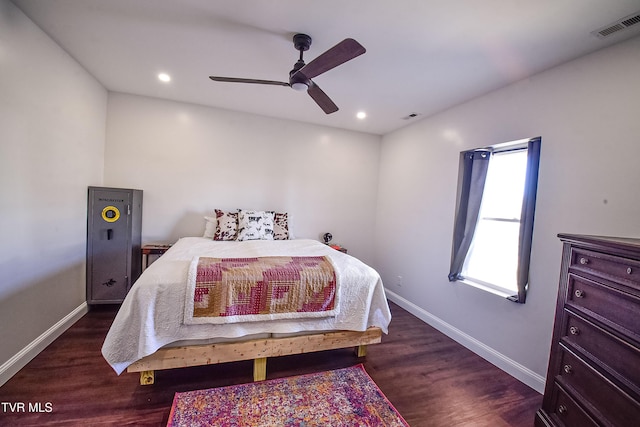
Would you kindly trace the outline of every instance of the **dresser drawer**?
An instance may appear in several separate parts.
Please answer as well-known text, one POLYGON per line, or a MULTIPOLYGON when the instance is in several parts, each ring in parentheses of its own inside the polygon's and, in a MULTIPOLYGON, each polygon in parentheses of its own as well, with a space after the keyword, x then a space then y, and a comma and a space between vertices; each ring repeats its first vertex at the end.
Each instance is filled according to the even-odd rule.
POLYGON ((606 379, 599 373, 592 368, 586 365, 584 361, 569 352, 562 350, 560 372, 557 380, 566 390, 573 390, 581 397, 580 401, 585 401, 599 413, 596 418, 607 421, 616 426, 633 426, 640 420, 640 404, 606 379))
POLYGON ((590 315, 607 325, 633 338, 636 342, 640 342, 640 300, 637 296, 608 287, 596 282, 573 274, 569 274, 567 290, 567 306, 573 307, 590 315))
POLYGON ((571 347, 579 349, 583 352, 587 353, 613 374, 616 378, 640 398, 640 349, 614 336, 590 322, 566 312, 567 319, 564 326, 562 342, 571 347))
POLYGON ((636 289, 640 291, 640 261, 601 253, 578 248, 572 248, 571 252, 570 267, 573 270, 581 271, 595 276, 604 278, 615 282, 619 282, 636 289))
POLYGON ((564 426, 595 427, 598 425, 558 384, 554 384, 553 391, 552 406, 548 411, 549 416, 553 421, 555 425, 564 426))

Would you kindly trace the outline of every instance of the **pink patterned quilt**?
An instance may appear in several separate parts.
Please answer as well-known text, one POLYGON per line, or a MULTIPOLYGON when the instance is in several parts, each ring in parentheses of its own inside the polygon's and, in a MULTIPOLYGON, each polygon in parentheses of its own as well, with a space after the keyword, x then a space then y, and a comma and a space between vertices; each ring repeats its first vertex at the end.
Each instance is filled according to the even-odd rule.
POLYGON ((220 258, 200 257, 194 260, 190 272, 188 302, 185 314, 185 323, 224 323, 314 317, 326 317, 335 315, 337 287, 336 273, 330 260, 324 256, 270 256, 250 258, 220 258))

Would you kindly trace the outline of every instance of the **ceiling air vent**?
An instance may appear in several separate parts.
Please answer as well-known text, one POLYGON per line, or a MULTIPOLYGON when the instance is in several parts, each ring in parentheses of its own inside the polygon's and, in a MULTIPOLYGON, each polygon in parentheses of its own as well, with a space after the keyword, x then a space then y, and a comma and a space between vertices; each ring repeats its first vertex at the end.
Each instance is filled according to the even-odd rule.
POLYGON ((419 116, 421 114, 413 112, 406 116, 401 119, 405 120, 409 120, 419 116))
POLYGON ((627 16, 617 21, 599 29, 592 32, 595 35, 600 38, 604 38, 635 25, 640 24, 640 12, 638 12, 627 16))

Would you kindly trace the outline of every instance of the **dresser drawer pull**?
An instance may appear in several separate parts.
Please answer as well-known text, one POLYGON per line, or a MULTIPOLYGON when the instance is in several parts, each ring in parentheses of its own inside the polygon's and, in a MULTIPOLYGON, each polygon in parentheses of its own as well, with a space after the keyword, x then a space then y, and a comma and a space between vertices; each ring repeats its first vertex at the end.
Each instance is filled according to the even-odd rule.
POLYGON ((583 257, 579 259, 581 260, 579 261, 581 265, 587 265, 589 262, 590 261, 586 258, 583 257))
POLYGON ((631 267, 628 267, 626 271, 628 275, 629 274, 632 274, 633 271, 631 267))
POLYGON ((576 289, 574 293, 577 299, 578 298, 583 298, 585 294, 585 292, 584 291, 580 289, 576 289))
POLYGON ((563 368, 564 372, 567 374, 571 374, 573 372, 572 367, 571 365, 567 364, 565 364, 563 368))
POLYGON ((572 336, 573 335, 579 335, 580 333, 580 332, 579 328, 575 326, 571 326, 569 330, 572 336))
POLYGON ((566 406, 561 404, 558 408, 558 413, 562 415, 566 414, 568 410, 566 406))

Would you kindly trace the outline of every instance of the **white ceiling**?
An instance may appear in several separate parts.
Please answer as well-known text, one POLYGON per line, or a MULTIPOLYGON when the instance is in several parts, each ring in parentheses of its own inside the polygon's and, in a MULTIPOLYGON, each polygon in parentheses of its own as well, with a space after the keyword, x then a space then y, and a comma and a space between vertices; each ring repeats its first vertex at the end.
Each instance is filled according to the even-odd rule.
POLYGON ((640 24, 602 39, 590 33, 640 10, 640 0, 340 0, 241 0, 14 0, 15 4, 109 90, 174 100, 384 135, 412 122, 403 118, 415 112, 421 117, 430 115, 551 67, 639 34, 640 24), (341 109, 327 116, 308 96, 285 87, 213 82, 207 76, 214 75, 285 81, 298 56, 290 38, 299 31, 313 37, 312 47, 305 55, 306 63, 348 36, 355 39, 367 48, 367 53, 313 79, 341 109), (166 85, 156 78, 161 71, 170 74, 173 80, 166 85), (355 115, 360 109, 369 114, 365 120, 356 120, 355 115))

